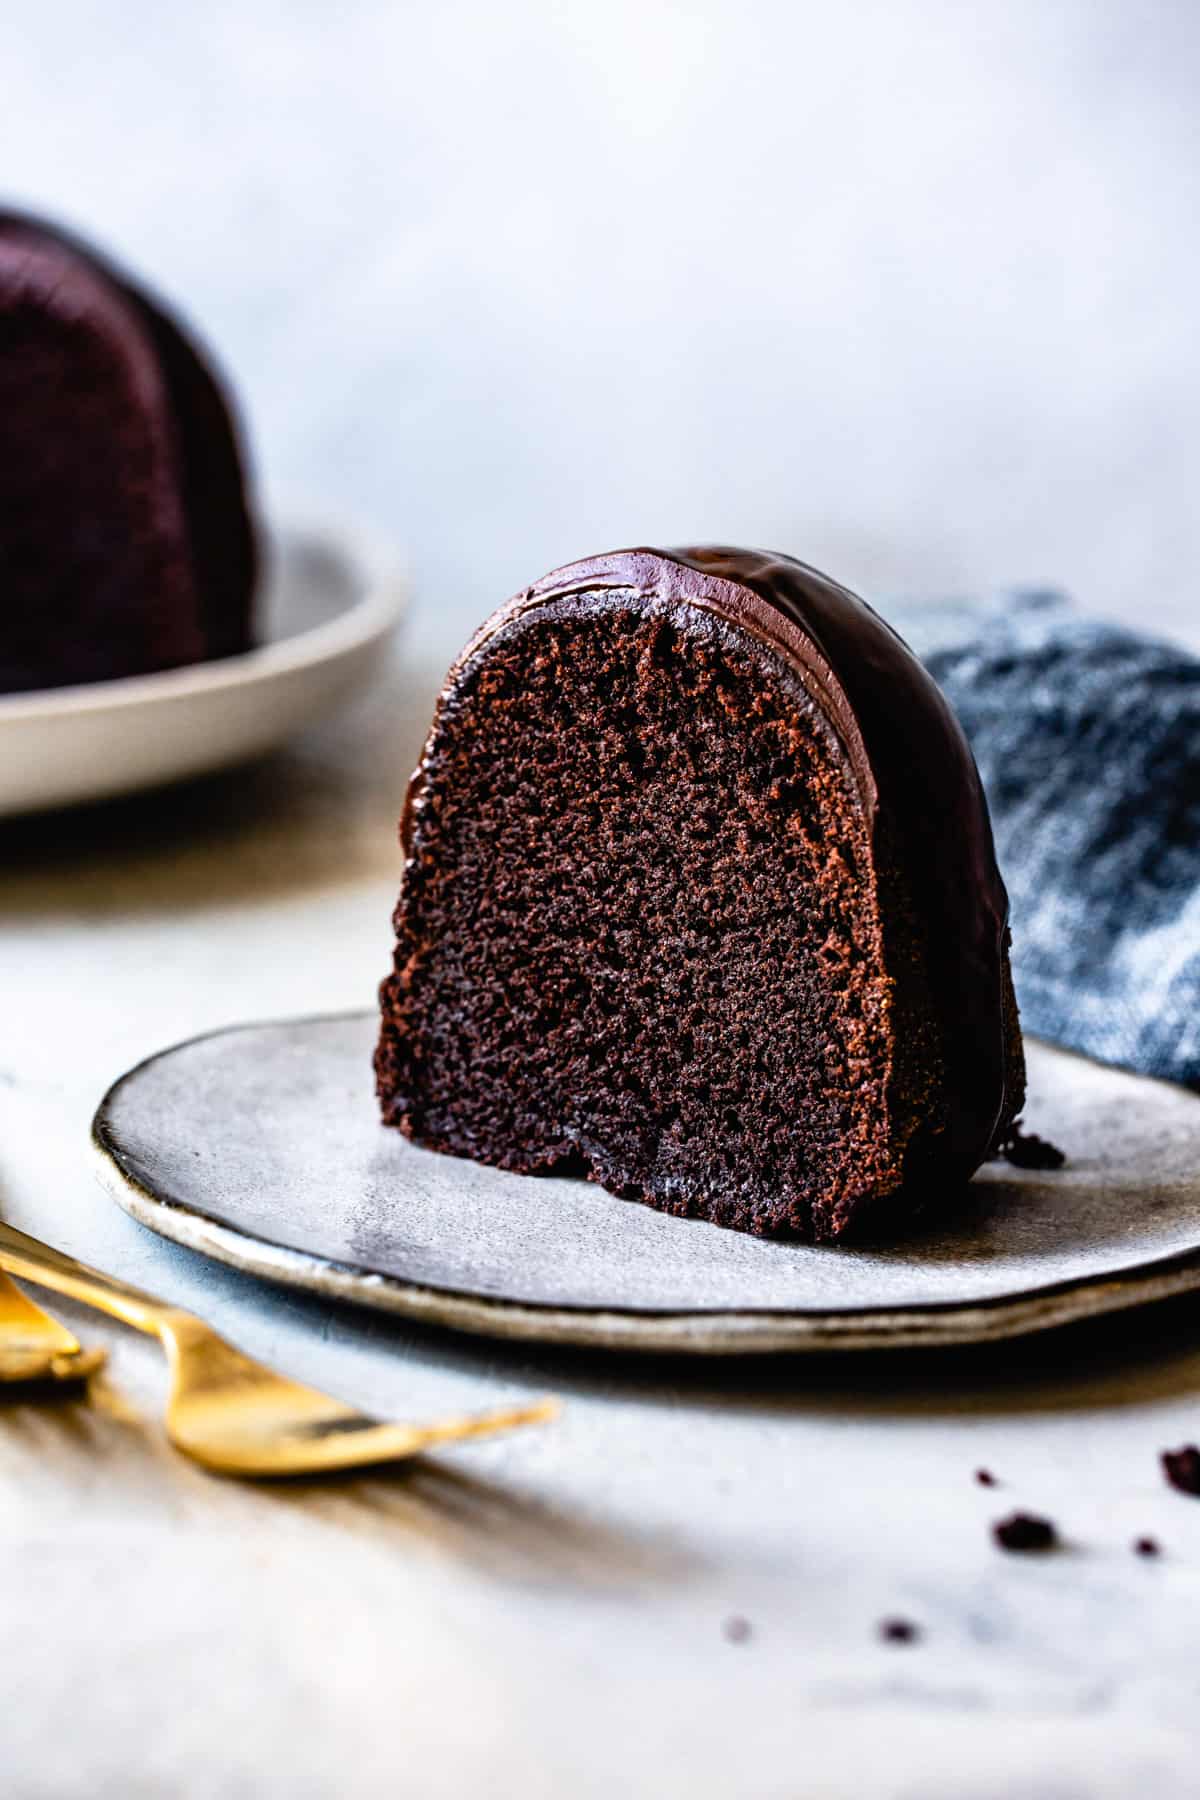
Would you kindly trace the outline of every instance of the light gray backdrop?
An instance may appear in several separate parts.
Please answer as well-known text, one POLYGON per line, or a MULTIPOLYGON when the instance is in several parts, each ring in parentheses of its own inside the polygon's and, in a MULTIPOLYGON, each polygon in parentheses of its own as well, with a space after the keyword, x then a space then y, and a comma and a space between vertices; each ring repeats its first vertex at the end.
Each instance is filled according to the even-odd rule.
POLYGON ((794 550, 875 595, 1020 581, 1065 583, 1092 606, 1190 631, 1200 538, 1197 333, 1200 9, 1171 0, 854 1, 850 4, 512 0, 388 5, 368 0, 210 0, 204 5, 63 0, 14 15, 4 33, 0 176, 10 196, 53 209, 114 247, 181 302, 219 349, 242 394, 266 487, 382 523, 410 552, 427 650, 459 640, 493 602, 556 562, 623 542, 726 538, 794 550))

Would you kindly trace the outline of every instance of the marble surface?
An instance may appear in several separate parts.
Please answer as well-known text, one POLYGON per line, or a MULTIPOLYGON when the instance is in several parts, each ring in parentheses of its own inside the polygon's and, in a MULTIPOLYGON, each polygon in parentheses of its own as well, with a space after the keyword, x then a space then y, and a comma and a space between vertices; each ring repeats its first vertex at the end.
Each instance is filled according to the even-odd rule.
POLYGON ((165 1381, 155 1346, 61 1303, 86 1340, 111 1347, 110 1373, 89 1402, 0 1399, 0 1763, 6 1800, 429 1796, 894 1796, 896 1800, 1052 1800, 1193 1793, 1199 1695, 1193 1646, 1200 1593, 1200 1504, 1168 1490, 1156 1465, 1160 1448, 1200 1437, 1200 1309, 1192 1302, 988 1351, 698 1366, 626 1360, 461 1339, 266 1287, 159 1240, 120 1213, 92 1180, 86 1126, 112 1075, 168 1042, 233 1020, 367 1005, 385 962, 398 865, 392 818, 447 645, 431 623, 353 711, 264 765, 166 795, 0 829, 0 1202, 12 1222, 201 1311, 250 1352, 383 1413, 430 1412, 556 1390, 568 1403, 559 1424, 368 1478, 255 1489, 210 1478, 166 1449, 155 1418, 165 1381), (1004 1556, 990 1542, 990 1521, 1019 1505, 1058 1519, 1067 1547, 1050 1558, 1004 1556), (877 1622, 897 1613, 920 1623, 919 1643, 883 1644, 877 1622), (1148 1531, 1163 1542, 1157 1562, 1134 1556, 1130 1541, 1148 1531), (975 1485, 982 1464, 1002 1485, 975 1485))

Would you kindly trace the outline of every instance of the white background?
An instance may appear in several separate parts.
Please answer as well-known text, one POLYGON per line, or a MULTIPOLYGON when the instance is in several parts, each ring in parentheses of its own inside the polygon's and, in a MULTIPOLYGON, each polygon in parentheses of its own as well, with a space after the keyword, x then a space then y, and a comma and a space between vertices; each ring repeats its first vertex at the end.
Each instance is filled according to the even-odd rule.
POLYGON ((119 252, 183 306, 217 347, 241 391, 265 488, 381 523, 410 553, 428 648, 461 637, 493 603, 555 563, 621 543, 727 539, 792 550, 876 596, 1023 582, 1066 584, 1087 606, 1188 630, 1200 537, 1197 356, 1200 10, 1179 0, 854 1, 848 5, 519 0, 427 3, 59 0, 4 30, 0 167, 9 197, 53 210, 119 252))

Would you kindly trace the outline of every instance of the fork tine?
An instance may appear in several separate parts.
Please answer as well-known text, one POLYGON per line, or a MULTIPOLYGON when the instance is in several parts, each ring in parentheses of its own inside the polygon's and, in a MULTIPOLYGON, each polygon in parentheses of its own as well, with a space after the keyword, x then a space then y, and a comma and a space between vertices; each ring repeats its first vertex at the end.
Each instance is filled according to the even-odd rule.
POLYGON ((242 1441, 233 1433, 219 1438, 207 1432, 195 1435, 169 1424, 172 1443, 192 1459, 217 1472, 246 1476, 281 1477, 331 1472, 410 1458, 442 1443, 459 1442, 553 1419, 561 1409, 555 1399, 416 1425, 373 1422, 347 1411, 344 1420, 315 1420, 310 1428, 281 1433, 269 1444, 256 1434, 242 1441))
POLYGON ((0 1271, 0 1383, 24 1383, 31 1380, 54 1381, 78 1381, 95 1372, 105 1360, 103 1350, 85 1351, 71 1331, 59 1320, 39 1306, 4 1273, 0 1271))

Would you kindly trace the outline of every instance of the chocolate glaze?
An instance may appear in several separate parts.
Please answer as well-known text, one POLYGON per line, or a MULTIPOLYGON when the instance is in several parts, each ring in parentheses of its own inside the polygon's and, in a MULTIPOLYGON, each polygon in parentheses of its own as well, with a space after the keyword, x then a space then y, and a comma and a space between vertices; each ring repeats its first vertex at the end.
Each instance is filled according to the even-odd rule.
MULTIPOLYGON (((904 859, 912 891, 930 923, 930 977, 945 1044, 947 1078, 953 1097, 943 1151, 965 1178, 983 1161, 1014 1097, 1005 1094, 1011 1066, 1006 1036, 1002 959, 1007 938, 1008 898, 997 866, 986 802, 974 760, 959 723, 937 686, 901 638, 860 597, 790 556, 704 545, 668 551, 640 548, 612 552, 558 568, 500 608, 476 633, 448 675, 442 698, 451 692, 464 665, 518 617, 565 596, 597 592, 699 607, 741 627, 772 648, 802 681, 838 732, 874 838, 885 815, 891 826, 889 840, 904 859)), ((408 856, 425 783, 421 766, 409 787, 401 829, 402 846, 408 856)))
POLYGON ((98 250, 65 228, 17 210, 0 208, 0 241, 63 253, 80 261, 93 278, 112 289, 148 335, 157 360, 174 429, 191 559, 201 605, 206 657, 220 657, 244 651, 251 643, 250 612, 258 571, 257 543, 246 497, 246 460, 231 398, 219 382, 206 356, 169 310, 98 250))

